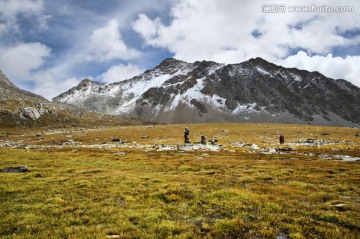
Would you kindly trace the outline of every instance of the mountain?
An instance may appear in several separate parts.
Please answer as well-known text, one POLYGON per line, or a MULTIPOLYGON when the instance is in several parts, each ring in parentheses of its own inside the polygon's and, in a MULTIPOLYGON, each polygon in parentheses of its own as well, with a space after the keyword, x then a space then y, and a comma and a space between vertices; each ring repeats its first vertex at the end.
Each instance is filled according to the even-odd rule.
POLYGON ((93 112, 74 106, 57 103, 53 103, 38 95, 21 89, 14 85, 4 74, 0 69, 0 124, 1 128, 10 127, 22 128, 35 127, 47 127, 51 126, 58 127, 79 126, 88 125, 97 125, 105 123, 108 124, 129 123, 129 120, 121 119, 119 117, 105 116, 99 113, 93 112))
POLYGON ((44 98, 40 96, 27 91, 21 89, 14 85, 4 74, 0 69, 0 100, 18 99, 25 100, 35 101, 42 102, 46 102, 48 101, 44 98))
POLYGON ((103 113, 137 118, 142 120, 165 123, 227 122, 268 122, 352 126, 360 126, 360 89, 345 80, 336 80, 328 78, 317 72, 310 72, 293 68, 285 68, 268 62, 260 58, 253 59, 237 64, 221 64, 209 61, 200 61, 189 63, 171 58, 165 60, 156 67, 130 79, 110 84, 104 84, 85 79, 77 86, 54 98, 53 101, 80 106, 103 113))

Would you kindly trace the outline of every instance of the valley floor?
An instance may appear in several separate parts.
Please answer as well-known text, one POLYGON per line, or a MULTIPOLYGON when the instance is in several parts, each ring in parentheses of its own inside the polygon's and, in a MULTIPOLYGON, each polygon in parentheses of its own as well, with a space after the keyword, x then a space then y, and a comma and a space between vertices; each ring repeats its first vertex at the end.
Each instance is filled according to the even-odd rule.
POLYGON ((25 165, 30 171, 16 173, 0 172, 0 238, 283 238, 359 238, 360 234, 360 160, 360 144, 359 129, 350 128, 267 124, 199 124, 195 125, 156 125, 92 128, 42 129, 25 130, 3 129, 0 133, 0 170, 25 165), (201 135, 218 140, 217 146, 201 149, 183 148, 183 127, 189 127, 191 141, 200 141, 201 135), (278 138, 281 133, 285 136, 285 144, 279 145, 278 138))

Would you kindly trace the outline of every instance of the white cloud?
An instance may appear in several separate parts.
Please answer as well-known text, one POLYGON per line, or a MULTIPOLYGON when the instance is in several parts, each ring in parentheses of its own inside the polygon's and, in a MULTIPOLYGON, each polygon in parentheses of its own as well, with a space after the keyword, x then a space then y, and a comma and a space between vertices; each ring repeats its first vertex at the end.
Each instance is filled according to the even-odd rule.
POLYGON ((330 54, 323 56, 316 55, 314 56, 310 56, 306 53, 300 50, 296 55, 290 56, 283 60, 276 63, 288 67, 294 67, 311 71, 317 71, 323 74, 328 77, 336 79, 345 79, 349 81, 355 85, 360 86, 360 67, 360 56, 348 56, 344 58, 338 57, 334 57, 330 54))
POLYGON ((36 70, 44 64, 44 58, 49 57, 51 53, 51 49, 46 46, 42 44, 37 42, 38 43, 21 43, 15 46, 9 47, 0 47, 0 68, 4 70, 8 74, 12 77, 23 80, 27 80, 32 75, 32 71, 36 70))
POLYGON ((159 31, 159 28, 162 26, 161 19, 159 18, 154 19, 156 20, 152 20, 149 18, 144 14, 140 14, 137 21, 133 22, 132 26, 135 31, 141 33, 141 34, 145 40, 151 44, 152 40, 156 38, 159 31))
POLYGON ((0 34, 4 33, 9 30, 16 31, 18 30, 18 25, 17 19, 19 14, 23 14, 27 16, 38 16, 44 28, 47 18, 41 15, 44 9, 44 4, 43 0, 2 0, 0 3, 0 19, 4 22, 0 28, 0 34))
MULTIPOLYGON (((210 1, 194 0, 181 0, 173 7, 171 13, 172 20, 169 25, 164 25, 159 18, 151 19, 142 13, 133 24, 133 29, 140 34, 148 45, 166 48, 175 54, 176 58, 188 61, 192 61, 205 59, 228 63, 238 62, 259 56, 272 60, 286 57, 291 49, 306 49, 313 53, 327 54, 334 47, 343 47, 360 44, 360 36, 351 39, 341 36, 338 31, 357 28, 360 24, 360 16, 353 13, 325 13, 310 12, 261 13, 264 2, 258 1, 214 0, 210 1), (255 31, 258 33, 257 38, 251 34, 255 31)), ((296 5, 314 5, 314 1, 286 1, 287 6, 296 5)), ((329 1, 319 1, 316 5, 329 4, 329 1)), ((347 2, 355 5, 355 0, 347 2)))
MULTIPOLYGON (((163 24, 159 18, 152 19, 141 13, 132 25, 134 30, 140 34, 148 45, 167 49, 174 54, 175 58, 191 62, 198 60, 211 60, 224 63, 238 63, 254 57, 262 57, 270 61, 289 66, 294 66, 310 70, 316 70, 331 77, 347 79, 360 86, 357 76, 360 74, 355 65, 358 61, 358 57, 349 57, 341 58, 328 55, 336 47, 347 47, 360 45, 360 36, 346 37, 340 33, 360 28, 360 15, 354 12, 344 13, 314 12, 291 12, 287 10, 283 13, 261 13, 263 4, 272 4, 267 2, 260 1, 214 0, 210 1, 194 0, 181 0, 174 5, 170 13, 172 20, 168 25, 163 24), (297 55, 289 56, 298 49, 303 49, 315 56, 305 56, 301 52, 297 55), (290 64, 296 60, 298 64, 290 64)), ((315 2, 306 0, 300 1, 284 1, 285 6, 310 6, 314 5, 321 6, 358 6, 357 1, 349 0, 340 2, 323 0, 315 2)))
POLYGON ((46 98, 51 101, 52 98, 57 96, 61 93, 65 92, 71 88, 77 85, 82 80, 74 77, 68 78, 64 80, 60 80, 55 78, 56 76, 52 70, 47 70, 49 71, 40 72, 35 75, 34 74, 35 87, 33 91, 33 92, 42 96, 46 98))
POLYGON ((87 45, 90 56, 91 57, 87 56, 84 58, 88 61, 107 61, 117 59, 126 59, 124 60, 132 59, 139 56, 141 54, 137 50, 127 47, 123 41, 119 32, 119 25, 117 19, 111 19, 105 27, 94 30, 90 36, 89 41, 87 45))
POLYGON ((129 79, 144 72, 144 69, 142 69, 135 65, 130 64, 126 65, 120 64, 119 65, 111 67, 108 71, 101 75, 101 79, 102 78, 104 82, 110 83, 117 82, 124 80, 129 79))
POLYGON ((36 14, 42 11, 43 9, 43 0, 2 0, 0 3, 0 11, 1 15, 5 18, 12 18, 16 17, 17 14, 21 13, 32 14, 36 14))

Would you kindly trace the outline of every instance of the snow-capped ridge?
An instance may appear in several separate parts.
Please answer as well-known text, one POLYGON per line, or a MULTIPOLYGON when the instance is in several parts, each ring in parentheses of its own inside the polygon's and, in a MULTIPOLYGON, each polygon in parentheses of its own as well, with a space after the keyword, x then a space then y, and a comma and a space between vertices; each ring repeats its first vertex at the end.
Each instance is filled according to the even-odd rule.
POLYGON ((154 121, 164 123, 203 122, 240 122, 259 121, 289 123, 299 123, 331 125, 355 125, 360 124, 360 89, 350 83, 343 80, 334 80, 326 77, 320 73, 278 66, 261 58, 254 58, 241 63, 227 65, 210 61, 200 61, 189 63, 172 58, 168 58, 161 62, 158 66, 130 79, 110 84, 104 84, 87 80, 82 81, 79 85, 56 97, 54 101, 73 104, 105 113, 132 117, 147 121, 154 121), (340 110, 339 104, 343 105, 340 110))

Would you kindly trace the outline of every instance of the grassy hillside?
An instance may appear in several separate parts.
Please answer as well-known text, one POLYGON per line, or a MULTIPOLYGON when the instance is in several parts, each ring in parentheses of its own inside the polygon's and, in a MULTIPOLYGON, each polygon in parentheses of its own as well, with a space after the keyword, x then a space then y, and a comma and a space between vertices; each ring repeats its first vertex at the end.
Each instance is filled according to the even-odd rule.
POLYGON ((185 125, 132 126, 98 128, 71 128, 52 130, 37 129, 24 131, 2 132, 0 142, 11 141, 16 146, 0 148, 0 169, 22 165, 29 166, 30 173, 0 173, 0 196, 1 200, 0 219, 0 238, 110 238, 209 238, 360 238, 360 219, 359 196, 360 168, 359 161, 347 162, 335 159, 336 155, 360 156, 360 138, 354 136, 360 129, 288 125, 264 124, 201 124, 189 125, 192 141, 200 141, 200 135, 217 138, 222 146, 220 152, 206 151, 155 150, 153 144, 182 145, 182 132, 185 125), (323 140, 323 144, 312 144, 298 143, 301 138, 323 140), (296 148, 292 151, 281 153, 269 152, 268 148, 296 148), (281 132, 285 135, 286 145, 278 145, 278 137, 281 132), (112 142, 114 137, 120 138, 128 143, 112 142), (71 144, 65 144, 68 139, 73 140, 71 144))

